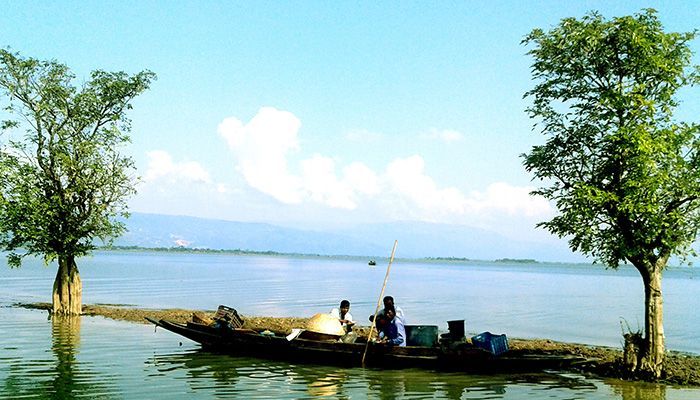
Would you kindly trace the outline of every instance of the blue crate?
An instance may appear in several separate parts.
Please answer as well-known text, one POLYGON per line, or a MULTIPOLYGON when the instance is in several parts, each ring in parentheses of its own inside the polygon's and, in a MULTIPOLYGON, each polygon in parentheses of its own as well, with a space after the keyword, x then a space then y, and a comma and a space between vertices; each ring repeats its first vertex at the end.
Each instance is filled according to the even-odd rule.
POLYGON ((495 335, 489 332, 483 332, 471 338, 472 344, 478 347, 488 351, 497 356, 502 354, 508 351, 508 343, 507 338, 505 334, 495 335))

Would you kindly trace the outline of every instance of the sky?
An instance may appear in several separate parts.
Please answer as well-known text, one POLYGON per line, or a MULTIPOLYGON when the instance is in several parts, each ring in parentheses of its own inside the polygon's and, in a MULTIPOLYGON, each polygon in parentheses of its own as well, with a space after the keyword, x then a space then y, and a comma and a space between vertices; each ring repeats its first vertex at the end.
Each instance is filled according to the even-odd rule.
MULTIPOLYGON (((95 69, 134 73, 148 68, 159 76, 150 89, 133 102, 131 144, 124 151, 134 158, 141 181, 129 204, 131 211, 256 222, 317 229, 385 221, 422 221, 480 227, 512 237, 552 240, 551 236, 533 226, 556 215, 552 203, 528 194, 537 185, 523 168, 520 155, 543 141, 524 111, 529 102, 522 95, 534 85, 530 75, 531 60, 520 40, 534 28, 550 28, 566 17, 580 17, 594 9, 609 17, 633 14, 648 6, 656 9, 667 31, 687 32, 700 27, 700 1, 438 1, 427 2, 218 1, 0 1, 0 44, 28 57, 57 60, 71 67, 80 83, 95 69)), ((698 121, 700 96, 694 91, 685 92, 678 118, 698 121)), ((691 46, 696 53, 700 47, 697 39, 691 46)))

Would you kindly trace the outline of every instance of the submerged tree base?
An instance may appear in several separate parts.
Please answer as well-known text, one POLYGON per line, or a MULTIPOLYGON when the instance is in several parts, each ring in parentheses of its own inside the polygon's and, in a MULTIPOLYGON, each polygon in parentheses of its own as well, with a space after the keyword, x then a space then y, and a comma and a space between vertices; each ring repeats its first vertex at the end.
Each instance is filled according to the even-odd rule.
MULTIPOLYGON (((570 354, 584 357, 589 361, 574 368, 585 374, 601 377, 631 380, 640 380, 636 377, 629 376, 628 369, 624 362, 622 349, 608 347, 559 342, 543 339, 519 339, 509 338, 510 349, 527 351, 533 354, 570 354)), ((162 309, 158 310, 137 308, 129 305, 83 305, 83 315, 104 317, 119 320, 147 324, 145 317, 183 322, 191 321, 194 313, 211 317, 215 311, 176 309, 162 309)), ((664 364, 664 375, 657 382, 674 385, 700 386, 700 355, 675 352, 667 352, 664 364)), ((290 333, 291 329, 304 327, 309 318, 289 317, 267 317, 243 316, 245 328, 256 330, 268 329, 275 332, 290 333)), ((19 303, 18 307, 51 311, 51 303, 19 303)), ((360 326, 353 329, 361 336, 368 336, 369 326, 360 326)))
POLYGON ((82 284, 75 258, 71 256, 59 256, 59 265, 53 288, 53 295, 52 314, 57 315, 80 315, 82 306, 82 284))

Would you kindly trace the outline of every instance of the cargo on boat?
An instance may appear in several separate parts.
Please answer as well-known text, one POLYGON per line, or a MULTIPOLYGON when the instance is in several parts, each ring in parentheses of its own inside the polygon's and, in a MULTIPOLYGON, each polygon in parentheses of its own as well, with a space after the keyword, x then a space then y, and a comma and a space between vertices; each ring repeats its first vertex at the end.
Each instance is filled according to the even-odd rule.
POLYGON ((155 325, 199 343, 207 351, 293 362, 304 362, 347 366, 387 368, 424 368, 440 370, 457 370, 478 373, 491 373, 521 371, 533 372, 548 369, 564 369, 585 360, 580 357, 568 355, 533 354, 522 351, 508 351, 506 335, 492 335, 487 332, 475 336, 473 342, 449 333, 427 342, 424 336, 412 341, 411 331, 426 332, 425 326, 408 326, 408 346, 402 347, 370 342, 361 337, 351 343, 344 342, 339 336, 301 330, 296 330, 290 335, 265 330, 261 332, 242 328, 242 322, 235 311, 222 311, 221 306, 219 311, 213 322, 202 321, 182 323, 165 320, 146 319, 155 325))

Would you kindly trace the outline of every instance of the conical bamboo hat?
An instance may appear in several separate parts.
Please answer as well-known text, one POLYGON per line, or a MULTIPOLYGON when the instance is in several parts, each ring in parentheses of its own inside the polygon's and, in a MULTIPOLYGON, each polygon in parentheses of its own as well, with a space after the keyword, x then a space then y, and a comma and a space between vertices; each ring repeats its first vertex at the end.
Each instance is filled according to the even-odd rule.
POLYGON ((306 330, 318 333, 330 334, 335 335, 344 335, 345 332, 338 318, 332 316, 328 314, 322 314, 318 313, 311 317, 307 324, 306 330))

